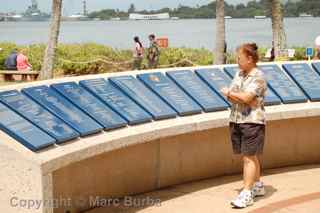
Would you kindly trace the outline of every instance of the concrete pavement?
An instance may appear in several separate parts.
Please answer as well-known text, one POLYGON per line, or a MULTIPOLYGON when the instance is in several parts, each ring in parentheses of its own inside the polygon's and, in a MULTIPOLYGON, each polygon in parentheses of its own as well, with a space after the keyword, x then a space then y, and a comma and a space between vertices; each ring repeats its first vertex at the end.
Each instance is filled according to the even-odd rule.
MULTIPOLYGON (((265 184, 267 194, 263 197, 255 199, 254 205, 245 209, 231 209, 230 202, 237 194, 242 186, 242 181, 240 175, 222 177, 184 184, 171 187, 137 196, 127 197, 123 200, 105 205, 103 208, 96 208, 86 213, 180 213, 231 213, 235 212, 240 213, 246 212, 255 213, 281 213, 296 212, 301 213, 305 212, 312 213, 316 213, 320 212, 320 165, 311 165, 309 166, 304 166, 267 170, 263 172, 262 180, 265 184)), ((101 202, 102 206, 105 203, 101 202)))

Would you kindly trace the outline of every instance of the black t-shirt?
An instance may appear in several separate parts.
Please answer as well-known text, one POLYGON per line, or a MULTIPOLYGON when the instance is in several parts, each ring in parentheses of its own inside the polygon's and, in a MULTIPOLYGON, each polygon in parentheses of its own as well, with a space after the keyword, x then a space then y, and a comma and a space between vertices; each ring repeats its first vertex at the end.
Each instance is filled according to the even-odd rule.
POLYGON ((16 70, 17 68, 17 54, 16 52, 12 52, 6 59, 5 61, 5 65, 6 69, 12 70, 16 70))

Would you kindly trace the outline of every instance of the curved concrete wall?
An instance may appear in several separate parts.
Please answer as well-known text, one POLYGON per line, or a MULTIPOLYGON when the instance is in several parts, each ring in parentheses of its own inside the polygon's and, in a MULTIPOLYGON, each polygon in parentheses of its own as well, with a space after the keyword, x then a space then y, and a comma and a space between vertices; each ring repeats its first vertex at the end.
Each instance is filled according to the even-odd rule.
MULTIPOLYGON (((101 154, 69 165, 53 172, 53 193, 55 198, 64 197, 70 198, 84 203, 84 207, 75 206, 72 210, 76 212, 92 207, 89 199, 97 197, 119 197, 149 191, 176 184, 218 176, 242 172, 242 163, 240 157, 232 154, 229 138, 228 126, 209 129, 182 134, 149 141, 145 143, 101 154)), ((320 163, 320 132, 317 128, 320 124, 320 117, 286 119, 268 122, 267 128, 267 137, 265 151, 262 160, 264 168, 272 168, 313 163, 320 163)), ((63 212, 64 208, 62 208, 54 212, 63 212)))
MULTIPOLYGON (((36 212, 77 212, 92 208, 90 199, 97 196, 104 197, 119 197, 153 190, 180 183, 228 174, 239 173, 243 166, 240 157, 232 154, 231 146, 229 140, 228 123, 229 111, 207 113, 148 123, 98 134, 73 141, 35 153, 28 150, 4 133, 0 131, 1 150, 3 154, 0 158, 1 162, 6 162, 2 167, 3 174, 0 179, 0 183, 8 183, 3 188, 4 197, 0 201, 0 205, 4 212, 31 212, 22 206, 12 206, 12 197, 48 200, 56 199, 61 201, 70 199, 71 203, 62 203, 59 208, 52 208, 52 205, 43 205, 38 209, 32 209, 36 212)), ((271 168, 320 162, 320 132, 317 128, 320 124, 320 102, 272 106, 267 107, 267 134, 265 150, 262 161, 264 168, 271 168)), ((84 79, 129 74, 136 74, 141 72, 121 73, 67 78, 2 88, 0 90, 19 89, 24 87, 70 81, 78 81, 84 79)))

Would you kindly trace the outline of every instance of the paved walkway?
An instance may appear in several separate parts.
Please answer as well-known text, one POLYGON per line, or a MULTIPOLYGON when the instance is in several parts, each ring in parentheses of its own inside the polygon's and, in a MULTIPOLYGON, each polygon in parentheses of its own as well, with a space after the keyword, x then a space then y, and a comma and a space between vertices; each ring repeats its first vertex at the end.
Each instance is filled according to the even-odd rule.
POLYGON ((320 213, 320 165, 312 165, 310 166, 292 167, 288 168, 276 169, 264 171, 264 175, 262 179, 265 184, 267 192, 265 197, 256 199, 254 205, 245 209, 232 209, 229 203, 237 194, 241 188, 242 183, 241 176, 228 176, 184 184, 171 187, 161 190, 132 197, 127 197, 127 204, 131 205, 130 208, 122 203, 120 206, 116 205, 111 205, 107 207, 92 210, 86 213, 181 213, 231 213, 235 212, 240 213, 246 212, 253 213, 320 213), (136 207, 131 207, 135 201, 136 207))

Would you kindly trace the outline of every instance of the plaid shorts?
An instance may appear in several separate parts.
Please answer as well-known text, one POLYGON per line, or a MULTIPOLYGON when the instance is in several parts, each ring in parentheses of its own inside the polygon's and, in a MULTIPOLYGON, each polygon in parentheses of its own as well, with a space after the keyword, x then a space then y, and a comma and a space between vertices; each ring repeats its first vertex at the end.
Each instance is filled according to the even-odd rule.
POLYGON ((265 135, 265 125, 261 124, 249 123, 235 124, 237 123, 231 123, 229 124, 231 137, 232 146, 234 154, 241 154, 249 156, 260 154, 262 154, 264 145, 265 135))

